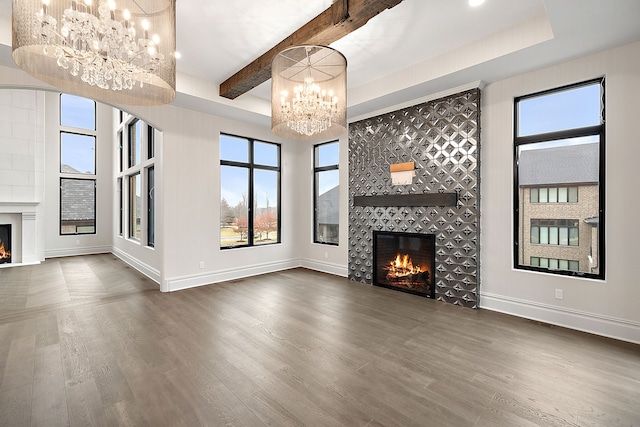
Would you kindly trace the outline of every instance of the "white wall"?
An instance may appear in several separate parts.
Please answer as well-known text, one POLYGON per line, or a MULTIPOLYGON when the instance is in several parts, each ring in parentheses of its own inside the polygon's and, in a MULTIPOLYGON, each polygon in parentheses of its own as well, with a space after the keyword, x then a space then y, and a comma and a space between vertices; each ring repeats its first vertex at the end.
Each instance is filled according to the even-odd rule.
POLYGON ((302 265, 307 268, 330 273, 346 277, 348 273, 348 213, 349 209, 348 174, 348 136, 344 135, 339 140, 339 175, 340 179, 339 200, 339 245, 330 245, 313 243, 314 224, 313 175, 313 151, 314 143, 306 142, 295 143, 299 146, 298 161, 299 171, 296 183, 297 206, 300 211, 299 216, 297 239, 296 243, 299 250, 299 255, 302 259, 302 265))
POLYGON ((12 262, 17 264, 37 262, 44 260, 44 245, 42 239, 37 239, 36 235, 41 235, 44 229, 44 162, 44 121, 45 115, 44 94, 38 91, 0 88, 0 215, 4 215, 0 221, 13 224, 13 235, 12 262), (29 213, 30 230, 22 230, 22 215, 18 212, 24 209, 35 212, 35 215, 29 213), (26 231, 29 236, 23 236, 29 240, 23 245, 22 236, 26 231), (29 206, 17 207, 25 204, 29 206))
POLYGON ((637 130, 640 93, 640 42, 487 85, 483 93, 482 108, 482 151, 481 192, 482 198, 480 307, 640 343, 640 310, 638 306, 638 257, 640 253, 640 228, 637 223, 640 204, 636 188, 640 143, 637 130), (513 269, 513 220, 513 101, 515 97, 599 77, 605 75, 606 133, 606 280, 602 281, 560 276, 513 269), (564 300, 554 299, 555 288, 564 290, 564 300))
POLYGON ((169 291, 299 266, 301 257, 296 247, 296 236, 301 226, 297 205, 302 203, 295 191, 299 179, 300 163, 298 142, 277 139, 267 129, 171 106, 149 108, 139 107, 127 110, 163 131, 162 162, 164 179, 162 219, 156 223, 157 234, 163 233, 163 250, 161 290, 169 291), (281 244, 224 250, 219 247, 220 229, 219 224, 220 216, 219 205, 220 197, 219 136, 222 132, 266 141, 282 143, 281 210, 282 229, 281 244), (204 262, 204 268, 200 268, 200 262, 204 262))

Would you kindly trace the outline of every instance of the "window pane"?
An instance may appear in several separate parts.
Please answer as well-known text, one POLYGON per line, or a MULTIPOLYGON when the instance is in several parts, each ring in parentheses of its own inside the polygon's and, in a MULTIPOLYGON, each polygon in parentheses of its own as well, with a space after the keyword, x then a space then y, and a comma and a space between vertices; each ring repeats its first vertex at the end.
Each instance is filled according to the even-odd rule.
POLYGON ((539 199, 540 203, 547 203, 548 201, 548 189, 546 188, 541 188, 539 191, 539 199))
POLYGON ((535 226, 532 226, 531 229, 531 243, 534 244, 538 244, 540 243, 539 238, 539 227, 535 226))
POLYGON ((129 139, 128 144, 129 158, 129 162, 128 167, 132 167, 140 163, 141 157, 142 127, 142 122, 139 120, 137 120, 129 125, 129 139))
POLYGON ((549 244, 557 245, 559 242, 558 243, 558 238, 559 232, 558 227, 549 227, 549 244))
POLYGON ((558 264, 559 266, 558 259, 549 259, 549 268, 552 269, 558 269, 558 264))
POLYGON ((155 214, 155 205, 154 201, 155 195, 155 184, 154 167, 149 167, 147 170, 147 227, 147 242, 148 246, 154 246, 155 240, 155 226, 154 222, 155 214))
POLYGON ((568 269, 572 271, 579 271, 579 262, 577 261, 569 261, 569 265, 568 269))
POLYGON ((569 240, 568 236, 569 228, 565 227, 560 227, 559 230, 559 244, 562 245, 567 245, 569 244, 569 240))
POLYGON ((339 170, 329 170, 316 173, 316 190, 315 192, 317 199, 315 200, 316 212, 315 218, 316 222, 315 227, 316 232, 315 241, 322 243, 328 243, 339 244, 339 170))
POLYGON ((254 163, 262 165, 273 166, 278 166, 278 145, 269 143, 255 142, 254 145, 254 163))
POLYGON ((568 200, 567 187, 560 187, 558 190, 558 202, 562 203, 566 203, 568 200))
POLYGON ((566 260, 559 260, 558 264, 558 268, 564 270, 568 270, 569 264, 570 263, 566 260))
POLYGON ((584 273, 597 273, 597 268, 592 272, 589 265, 588 256, 598 259, 599 241, 598 237, 599 197, 599 160, 600 145, 598 137, 581 137, 557 141, 527 144, 519 147, 518 161, 519 197, 523 201, 519 216, 520 235, 525 236, 529 233, 527 227, 540 226, 540 241, 536 242, 533 235, 534 229, 530 229, 532 239, 519 243, 517 250, 520 264, 534 254, 541 257, 574 260, 578 262, 584 273), (545 206, 542 212, 539 205, 532 205, 524 190, 529 186, 540 188, 539 202, 549 201, 549 192, 553 199, 555 190, 559 196, 558 200, 563 201, 566 187, 566 201, 575 205, 570 206, 554 203, 545 206), (558 249, 544 249, 545 253, 531 251, 531 244, 567 245, 578 248, 570 253, 551 252, 558 249), (588 227, 591 232, 584 232, 580 237, 577 223, 582 227, 588 227), (534 215, 544 215, 544 218, 534 221, 528 221, 534 215), (575 182, 581 185, 562 186, 567 182, 575 182), (546 225, 555 227, 551 231, 546 225), (582 216, 576 218, 576 212, 582 216))
POLYGON ((317 145, 315 148, 316 153, 315 154, 316 163, 315 166, 320 167, 339 164, 339 142, 331 143, 317 145))
POLYGON ((61 158, 60 173, 66 173, 91 174, 95 174, 95 137, 93 136, 75 134, 62 132, 60 136, 60 154, 61 158))
POLYGON ((549 193, 548 195, 549 199, 549 203, 557 203, 558 201, 558 192, 557 188, 550 188, 548 189, 549 193))
POLYGON ((61 94, 60 99, 60 122, 62 126, 66 126, 90 130, 95 130, 95 112, 96 106, 95 101, 86 98, 65 94, 61 94))
POLYGON ((61 209, 60 216, 61 220, 60 227, 60 234, 91 234, 95 233, 95 203, 96 197, 95 180, 71 179, 66 179, 62 178, 60 184, 60 193, 61 209))
POLYGON ((537 188, 534 188, 530 189, 530 202, 533 203, 538 203, 539 199, 539 191, 537 188))
POLYGON ((547 227, 541 227, 540 230, 540 244, 549 244, 549 228, 547 227))
POLYGON ((155 153, 155 142, 154 129, 151 125, 147 125, 147 159, 151 159, 154 157, 155 153))
POLYGON ((249 140, 242 138, 234 137, 226 135, 220 135, 220 156, 221 160, 241 162, 247 163, 249 160, 249 140))
POLYGON ((221 247, 241 246, 248 245, 248 197, 249 181, 248 168, 244 168, 228 166, 221 166, 221 220, 220 243, 221 247))
POLYGON ((119 210, 118 227, 118 235, 123 236, 123 180, 119 177, 117 180, 117 188, 118 206, 119 210))
POLYGON ((540 261, 539 257, 531 257, 530 261, 530 265, 533 266, 538 266, 540 265, 540 261))
POLYGON ((277 242, 278 240, 278 216, 277 201, 278 173, 274 171, 258 170, 254 170, 254 177, 254 245, 277 242))
MULTIPOLYGON (((569 228, 569 245, 574 246, 578 246, 579 244, 579 228, 575 228, 571 227, 573 228, 569 228)), ((592 248, 595 249, 597 248, 592 248)))
POLYGON ((118 138, 119 166, 119 170, 121 173, 124 169, 124 155, 123 136, 123 132, 119 130, 118 134, 118 138))
POLYGON ((138 173, 129 177, 129 237, 140 240, 141 236, 141 185, 140 174, 138 173))
POLYGON ((601 109, 601 86, 598 82, 589 85, 523 99, 518 102, 518 136, 524 136, 596 125, 600 125, 601 109))
POLYGON ((547 258, 540 258, 540 267, 547 268, 549 267, 549 259, 547 258))

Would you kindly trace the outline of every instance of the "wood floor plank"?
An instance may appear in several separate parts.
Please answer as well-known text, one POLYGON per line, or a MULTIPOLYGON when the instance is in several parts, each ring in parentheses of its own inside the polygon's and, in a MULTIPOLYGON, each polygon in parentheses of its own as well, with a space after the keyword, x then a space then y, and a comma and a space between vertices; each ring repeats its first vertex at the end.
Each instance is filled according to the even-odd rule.
POLYGON ((104 408, 100 400, 98 390, 94 380, 89 380, 66 387, 70 426, 108 426, 109 424, 104 408))
POLYGON ((36 351, 33 388, 32 390, 31 427, 40 426, 48 427, 51 426, 67 426, 69 422, 68 415, 64 376, 62 366, 62 357, 59 343, 43 347, 38 347, 36 351))
POLYGON ((0 269, 0 425, 134 425, 165 426, 218 425, 259 426, 265 425, 518 427, 539 426, 640 426, 640 346, 488 311, 467 309, 383 288, 351 282, 344 278, 299 268, 165 294, 158 291, 157 285, 110 254, 50 259, 39 265, 0 269))
POLYGON ((5 392, 27 385, 31 386, 33 382, 34 374, 35 346, 35 335, 13 339, 10 344, 8 356, 0 386, 0 392, 5 392))
POLYGON ((19 426, 30 426, 31 402, 31 384, 25 384, 25 385, 5 391, 0 392, 0 427, 19 426))

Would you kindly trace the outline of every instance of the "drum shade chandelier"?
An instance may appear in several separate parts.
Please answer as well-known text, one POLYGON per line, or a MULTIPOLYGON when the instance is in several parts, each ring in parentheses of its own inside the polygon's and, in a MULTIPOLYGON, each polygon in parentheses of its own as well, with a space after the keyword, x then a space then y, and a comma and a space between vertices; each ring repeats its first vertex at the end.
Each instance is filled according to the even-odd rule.
POLYGON ((175 97, 175 0, 14 0, 12 17, 13 31, 13 60, 27 73, 66 92, 109 103, 136 105, 158 105, 171 102, 175 97))
POLYGON ((338 137, 347 131, 346 114, 346 59, 341 53, 329 47, 308 45, 291 47, 280 52, 272 61, 272 132, 276 135, 292 139, 309 140, 320 140, 338 137))

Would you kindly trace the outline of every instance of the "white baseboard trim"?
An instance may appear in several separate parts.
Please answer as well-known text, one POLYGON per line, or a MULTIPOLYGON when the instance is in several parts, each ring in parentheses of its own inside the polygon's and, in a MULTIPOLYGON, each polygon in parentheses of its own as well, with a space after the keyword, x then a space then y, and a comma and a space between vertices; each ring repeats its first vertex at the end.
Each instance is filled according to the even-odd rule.
POLYGON ((640 322, 632 321, 545 304, 544 304, 495 294, 480 292, 480 308, 494 311, 542 322, 585 332, 634 343, 640 344, 640 322))
POLYGON ((309 269, 331 274, 344 277, 348 277, 348 267, 344 265, 325 262, 309 259, 301 259, 301 266, 309 269))
POLYGON ((159 284, 161 283, 161 276, 160 271, 137 259, 117 248, 113 247, 111 251, 114 255, 130 266, 146 276, 155 282, 159 284))
POLYGON ((89 255, 95 254, 112 253, 112 246, 96 246, 90 247, 82 246, 84 247, 75 248, 53 249, 47 250, 44 254, 45 258, 52 258, 72 256, 89 255))
POLYGON ((302 266, 299 259, 293 259, 278 262, 258 264, 246 267, 234 268, 207 273, 182 276, 170 278, 166 278, 161 285, 162 292, 171 292, 201 286, 226 281, 239 279, 252 276, 290 269, 302 266))

